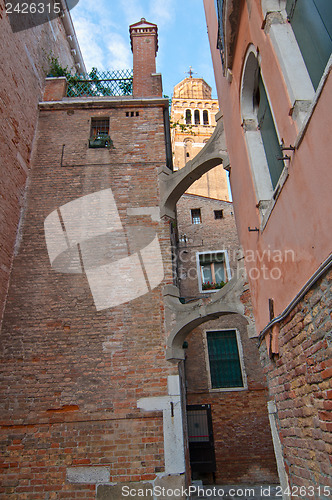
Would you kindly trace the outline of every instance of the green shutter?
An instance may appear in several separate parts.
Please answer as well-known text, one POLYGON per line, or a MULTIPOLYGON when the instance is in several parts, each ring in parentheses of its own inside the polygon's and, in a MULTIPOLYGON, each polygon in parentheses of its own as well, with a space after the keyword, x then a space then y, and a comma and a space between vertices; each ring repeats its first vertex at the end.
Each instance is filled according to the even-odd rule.
POLYGON ((224 388, 243 387, 243 382, 237 342, 235 330, 228 330, 226 331, 219 331, 207 332, 207 338, 209 358, 211 379, 212 388, 224 388))
POLYGON ((332 52, 332 0, 288 0, 286 6, 287 13, 309 74, 315 89, 317 88, 327 63, 332 52))
POLYGON ((257 116, 260 130, 264 147, 273 188, 275 188, 284 167, 283 161, 278 159, 283 156, 280 146, 267 96, 261 76, 259 74, 259 104, 257 116))

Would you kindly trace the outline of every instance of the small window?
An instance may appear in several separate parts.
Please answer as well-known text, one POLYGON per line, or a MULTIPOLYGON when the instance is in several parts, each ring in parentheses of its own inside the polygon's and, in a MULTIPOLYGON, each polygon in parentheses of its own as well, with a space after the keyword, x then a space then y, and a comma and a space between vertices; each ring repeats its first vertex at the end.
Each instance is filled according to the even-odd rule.
POLYGON ((91 118, 91 129, 89 143, 89 148, 109 148, 113 146, 112 142, 109 135, 109 117, 105 118, 91 118))
POLYGON ((227 281, 227 269, 225 256, 225 252, 208 252, 199 254, 199 261, 201 284, 202 291, 215 291, 223 287, 227 281))
POLYGON ((187 109, 185 113, 185 118, 186 124, 191 124, 192 122, 192 117, 191 110, 189 109, 187 109))
POLYGON ((216 220, 221 219, 223 219, 224 215, 223 214, 223 210, 214 210, 214 217, 216 220))
POLYGON ((202 222, 201 217, 201 211, 198 207, 198 209, 191 209, 191 214, 192 224, 200 224, 202 222))
POLYGON ((188 157, 190 157, 190 153, 188 151, 186 154, 186 157, 190 158, 188 157))
POLYGON ((240 357, 237 334, 236 330, 225 330, 221 331, 210 331, 206 333, 207 337, 208 360, 209 362, 211 387, 212 389, 223 388, 227 389, 234 388, 242 388, 245 386, 240 357))
POLYGON ((200 114, 199 110, 195 110, 194 115, 194 120, 196 125, 200 124, 200 114))
POLYGON ((208 112, 209 111, 205 110, 203 112, 203 124, 205 125, 209 125, 209 121, 208 112))

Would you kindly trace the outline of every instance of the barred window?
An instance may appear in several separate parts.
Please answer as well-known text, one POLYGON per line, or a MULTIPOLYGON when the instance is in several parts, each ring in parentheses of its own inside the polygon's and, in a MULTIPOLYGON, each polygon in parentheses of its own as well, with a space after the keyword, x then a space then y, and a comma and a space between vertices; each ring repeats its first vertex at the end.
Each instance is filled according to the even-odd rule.
POLYGON ((198 207, 198 209, 191 209, 191 214, 192 224, 200 224, 202 222, 201 215, 201 211, 198 207))
POLYGON ((106 118, 92 118, 91 121, 91 132, 90 137, 96 136, 100 134, 104 134, 109 135, 109 119, 108 117, 106 118))

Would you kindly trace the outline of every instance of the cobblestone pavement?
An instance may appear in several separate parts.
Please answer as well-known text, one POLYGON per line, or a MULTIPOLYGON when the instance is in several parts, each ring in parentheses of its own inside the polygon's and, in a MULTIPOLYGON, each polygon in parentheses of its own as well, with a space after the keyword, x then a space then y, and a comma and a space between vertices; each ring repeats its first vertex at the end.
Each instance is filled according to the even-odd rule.
POLYGON ((194 485, 189 498, 193 500, 206 500, 210 499, 229 500, 282 500, 282 492, 279 485, 220 485, 202 486, 194 485))

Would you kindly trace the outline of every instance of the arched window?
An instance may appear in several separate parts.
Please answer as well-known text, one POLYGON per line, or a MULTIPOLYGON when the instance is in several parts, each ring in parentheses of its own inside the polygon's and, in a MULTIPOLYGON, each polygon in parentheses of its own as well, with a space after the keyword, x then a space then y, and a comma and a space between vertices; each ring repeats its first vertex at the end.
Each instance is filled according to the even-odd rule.
POLYGON ((273 188, 275 188, 284 166, 281 159, 283 155, 281 149, 272 114, 268 99, 262 78, 261 73, 259 72, 257 85, 254 98, 257 98, 257 112, 258 128, 260 131, 263 143, 267 161, 272 184, 273 188))
POLYGON ((257 199, 261 207, 264 207, 264 202, 270 200, 284 167, 283 156, 280 146, 280 142, 274 120, 268 97, 263 80, 258 62, 255 48, 251 46, 248 51, 242 79, 241 102, 241 109, 246 141, 250 160, 257 199))
POLYGON ((331 0, 287 0, 286 5, 286 11, 304 61, 313 85, 316 90, 332 52, 332 4, 331 0))
POLYGON ((194 117, 195 123, 196 125, 200 124, 200 114, 199 110, 196 109, 194 112, 194 117))
POLYGON ((209 111, 205 110, 203 112, 203 124, 205 125, 209 125, 209 121, 208 112, 209 111))
POLYGON ((186 124, 191 124, 192 122, 192 117, 191 110, 189 109, 187 109, 185 113, 185 120, 186 124))

